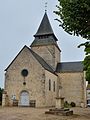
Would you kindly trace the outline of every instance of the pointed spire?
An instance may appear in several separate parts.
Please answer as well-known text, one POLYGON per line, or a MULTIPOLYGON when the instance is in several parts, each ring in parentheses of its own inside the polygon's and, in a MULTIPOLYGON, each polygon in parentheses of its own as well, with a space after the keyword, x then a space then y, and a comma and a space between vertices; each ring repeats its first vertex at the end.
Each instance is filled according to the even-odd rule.
POLYGON ((50 23, 46 12, 45 12, 44 16, 42 20, 38 30, 37 29, 37 33, 33 36, 37 37, 35 36, 45 35, 49 35, 54 34, 50 23))
POLYGON ((53 44, 57 46, 58 47, 56 40, 57 42, 58 40, 53 31, 50 23, 47 15, 47 14, 46 10, 45 13, 40 25, 35 35, 34 34, 35 39, 34 40, 30 46, 31 47, 39 46, 44 45, 52 45, 53 44))

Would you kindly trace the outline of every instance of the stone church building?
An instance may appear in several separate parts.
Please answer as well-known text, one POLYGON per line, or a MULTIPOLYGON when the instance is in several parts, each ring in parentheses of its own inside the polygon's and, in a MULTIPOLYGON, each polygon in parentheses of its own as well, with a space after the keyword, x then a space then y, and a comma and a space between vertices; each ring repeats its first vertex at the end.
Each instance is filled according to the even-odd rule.
POLYGON ((3 100, 2 105, 5 106, 12 106, 16 104, 16 105, 21 106, 44 107, 55 106, 56 102, 56 98, 64 98, 64 101, 66 101, 70 103, 73 102, 78 106, 81 106, 81 104, 86 105, 86 85, 83 68, 82 62, 61 62, 60 58, 61 52, 57 42, 58 40, 54 33, 49 20, 46 11, 45 13, 42 20, 40 25, 35 35, 34 34, 34 39, 32 43, 29 47, 25 45, 10 64, 5 70, 5 90, 3 94, 3 100))

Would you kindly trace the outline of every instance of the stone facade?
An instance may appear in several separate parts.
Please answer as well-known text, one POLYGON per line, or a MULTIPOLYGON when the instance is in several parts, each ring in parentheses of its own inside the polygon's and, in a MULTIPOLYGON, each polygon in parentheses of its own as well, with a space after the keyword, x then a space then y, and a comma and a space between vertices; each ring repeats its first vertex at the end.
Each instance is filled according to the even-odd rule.
POLYGON ((53 74, 48 71, 45 71, 46 78, 45 83, 45 93, 46 97, 45 95, 46 99, 45 97, 46 102, 46 106, 49 106, 47 107, 51 106, 55 106, 55 101, 56 103, 55 98, 57 95, 57 84, 58 86, 57 81, 57 76, 53 74), (51 82, 51 90, 49 90, 49 79, 51 82), (54 85, 55 83, 55 87, 54 85))
MULTIPOLYGON (((10 66, 5 75, 5 89, 7 92, 7 93, 9 100, 9 105, 11 106, 13 103, 13 99, 11 98, 15 95, 17 101, 18 99, 18 105, 20 105, 20 93, 23 91, 28 91, 29 93, 29 99, 31 100, 35 100, 36 102, 36 107, 42 107, 50 105, 52 106, 54 105, 55 107, 55 101, 54 99, 56 95, 56 91, 50 90, 52 91, 49 91, 48 84, 49 79, 51 79, 51 84, 53 84, 53 81, 55 81, 56 86, 57 84, 57 76, 52 73, 51 73, 44 69, 32 55, 27 47, 25 47, 16 58, 11 66, 10 66), (26 85, 23 85, 24 79, 25 78, 21 75, 21 71, 24 69, 27 69, 29 71, 28 75, 25 79, 26 83, 26 85), (48 100, 50 101, 47 101, 48 100)), ((51 85, 52 86, 53 88, 53 85, 51 85)))
POLYGON ((60 48, 58 47, 57 40, 56 36, 54 34, 50 24, 46 12, 38 30, 34 37, 35 37, 35 39, 31 45, 31 48, 26 46, 25 45, 22 49, 11 63, 6 69, 5 78, 5 91, 3 95, 3 106, 11 106, 15 105, 20 106, 27 106, 40 107, 44 107, 55 106, 56 100, 56 98, 65 98, 65 101, 71 102, 75 102, 77 106, 81 106, 81 102, 85 108, 86 103, 86 97, 85 78, 81 63, 82 62, 71 63, 65 64, 60 61, 60 48), (63 72, 62 71, 62 70, 67 70, 63 72))
POLYGON ((69 102, 69 103, 73 102, 77 105, 75 106, 81 106, 81 105, 83 102, 85 107, 86 103, 85 100, 85 96, 86 92, 85 94, 86 90, 85 92, 86 86, 85 88, 84 73, 82 72, 77 72, 79 73, 75 72, 63 72, 65 73, 61 73, 57 74, 59 75, 62 88, 62 94, 61 92, 62 95, 60 96, 65 97, 65 101, 69 102))
POLYGON ((88 84, 87 87, 87 106, 90 106, 90 84, 88 84))
POLYGON ((40 56, 49 64, 55 69, 57 65, 58 62, 60 62, 60 49, 59 49, 54 45, 43 45, 45 46, 40 46, 32 47, 31 49, 35 52, 40 56))

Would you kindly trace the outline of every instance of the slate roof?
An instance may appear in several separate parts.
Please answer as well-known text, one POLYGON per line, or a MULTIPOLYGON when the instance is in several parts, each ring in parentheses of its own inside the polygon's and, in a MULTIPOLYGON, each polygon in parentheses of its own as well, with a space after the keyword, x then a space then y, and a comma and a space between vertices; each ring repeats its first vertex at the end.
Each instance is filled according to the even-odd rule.
POLYGON ((37 32, 34 36, 45 35, 48 34, 46 35, 50 34, 54 34, 50 23, 46 12, 45 12, 44 16, 39 27, 37 32))
POLYGON ((47 38, 43 39, 38 39, 37 36, 30 46, 31 47, 37 46, 50 45, 55 45, 59 50, 60 51, 61 51, 57 44, 57 43, 54 38, 53 36, 48 36, 47 38))
POLYGON ((32 54, 42 66, 43 67, 47 70, 55 74, 55 70, 48 64, 47 64, 45 60, 37 54, 32 50, 29 48, 28 48, 32 54))
POLYGON ((59 47, 58 46, 56 41, 58 41, 58 40, 55 35, 53 31, 50 23, 46 12, 45 12, 44 16, 38 29, 35 35, 34 34, 35 39, 34 40, 30 46, 31 47, 39 46, 48 45, 53 45, 51 44, 56 45, 57 48, 61 51, 59 47))
POLYGON ((28 47, 25 45, 22 49, 13 60, 5 70, 6 72, 8 69, 13 63, 23 50, 25 47, 29 50, 36 59, 42 66, 43 68, 51 72, 56 75, 55 72, 55 70, 49 65, 44 61, 44 59, 37 54, 28 47))
POLYGON ((56 44, 56 43, 53 37, 49 36, 47 37, 49 38, 42 39, 34 38, 36 39, 32 42, 31 46, 35 46, 34 45, 36 46, 43 45, 56 44))
POLYGON ((58 63, 57 65, 56 72, 82 72, 83 70, 83 65, 81 61, 77 62, 66 62, 58 63))

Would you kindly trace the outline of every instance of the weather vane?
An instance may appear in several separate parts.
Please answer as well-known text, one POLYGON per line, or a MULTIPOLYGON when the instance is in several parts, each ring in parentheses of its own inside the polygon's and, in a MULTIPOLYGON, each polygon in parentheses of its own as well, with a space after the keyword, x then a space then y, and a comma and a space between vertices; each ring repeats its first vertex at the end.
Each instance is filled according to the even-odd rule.
POLYGON ((49 3, 45 2, 45 12, 47 12, 47 4, 49 3))

